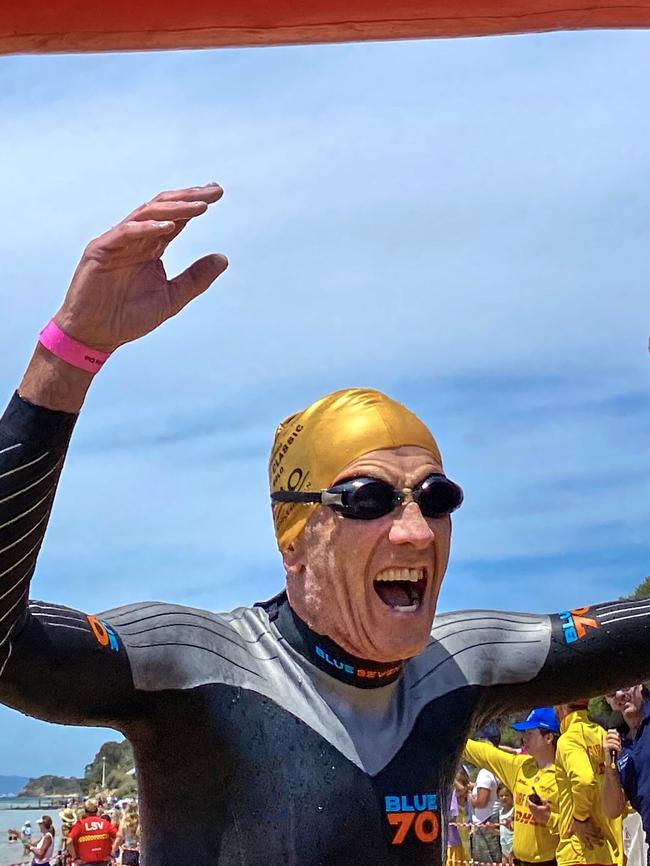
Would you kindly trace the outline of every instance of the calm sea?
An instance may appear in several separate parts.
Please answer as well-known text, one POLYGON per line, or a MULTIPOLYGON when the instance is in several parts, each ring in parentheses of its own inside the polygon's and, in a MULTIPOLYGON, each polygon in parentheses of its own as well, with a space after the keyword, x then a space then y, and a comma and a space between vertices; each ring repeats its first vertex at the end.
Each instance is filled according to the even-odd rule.
POLYGON ((39 838, 37 822, 44 814, 49 814, 53 820, 57 833, 55 840, 57 844, 60 839, 60 821, 57 810, 49 810, 38 807, 38 799, 30 798, 0 798, 0 866, 8 866, 15 863, 19 863, 32 859, 23 854, 23 847, 20 842, 12 843, 8 842, 8 831, 11 827, 20 831, 24 822, 30 820, 33 833, 33 840, 39 838))

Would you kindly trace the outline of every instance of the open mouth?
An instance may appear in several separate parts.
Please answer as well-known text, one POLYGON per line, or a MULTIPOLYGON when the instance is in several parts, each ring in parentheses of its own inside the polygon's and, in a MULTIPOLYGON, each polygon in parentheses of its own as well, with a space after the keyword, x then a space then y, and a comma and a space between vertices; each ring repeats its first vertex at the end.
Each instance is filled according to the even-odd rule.
POLYGON ((427 581, 426 568, 388 568, 379 573, 373 581, 373 588, 384 604, 392 609, 407 612, 416 611, 422 602, 426 588, 427 581))

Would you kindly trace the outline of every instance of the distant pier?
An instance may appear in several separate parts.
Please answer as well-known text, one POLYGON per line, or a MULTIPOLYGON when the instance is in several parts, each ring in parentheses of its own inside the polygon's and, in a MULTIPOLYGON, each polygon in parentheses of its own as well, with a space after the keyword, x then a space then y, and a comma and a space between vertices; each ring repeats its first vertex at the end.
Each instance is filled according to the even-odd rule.
MULTIPOLYGON (((77 800, 81 799, 82 795, 78 793, 58 794, 52 794, 39 796, 35 795, 33 796, 27 795, 26 799, 29 799, 29 803, 21 804, 13 803, 4 807, 8 810, 32 810, 36 809, 51 810, 58 810, 64 808, 69 800, 77 800)), ((2 808, 2 798, 0 798, 0 808, 2 808)))

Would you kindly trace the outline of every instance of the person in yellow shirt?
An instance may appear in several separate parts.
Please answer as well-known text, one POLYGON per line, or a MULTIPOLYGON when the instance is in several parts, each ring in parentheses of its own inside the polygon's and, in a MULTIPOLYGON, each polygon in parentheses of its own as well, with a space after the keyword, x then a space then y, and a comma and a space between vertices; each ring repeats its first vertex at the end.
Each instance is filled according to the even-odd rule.
POLYGON ((558 838, 558 796, 554 763, 556 739, 559 734, 559 723, 551 706, 533 709, 526 720, 512 725, 514 729, 522 732, 522 742, 528 754, 511 754, 484 742, 468 740, 463 753, 464 759, 477 766, 489 768, 514 794, 513 852, 515 863, 521 866, 532 864, 539 866, 550 866, 555 863, 555 855, 558 838))
POLYGON ((602 729, 588 718, 586 698, 569 704, 559 705, 555 709, 559 719, 561 732, 556 751, 556 773, 559 795, 559 827, 560 839, 557 851, 558 866, 594 866, 615 866, 622 863, 622 826, 620 818, 609 819, 602 809, 601 794, 605 780, 605 769, 602 743, 603 739, 602 729))

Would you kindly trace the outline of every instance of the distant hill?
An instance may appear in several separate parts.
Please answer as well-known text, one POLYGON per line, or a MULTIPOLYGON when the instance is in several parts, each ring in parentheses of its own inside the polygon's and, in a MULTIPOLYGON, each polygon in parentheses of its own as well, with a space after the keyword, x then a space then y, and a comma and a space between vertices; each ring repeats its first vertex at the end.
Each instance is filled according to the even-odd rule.
POLYGON ((91 762, 86 766, 83 778, 46 775, 33 778, 13 776, 0 776, 0 795, 9 795, 37 797, 55 794, 96 794, 101 790, 108 791, 120 797, 130 797, 137 794, 137 780, 135 776, 133 750, 127 739, 120 742, 110 741, 103 744, 91 762))
POLYGON ((4 775, 0 775, 0 795, 17 794, 29 780, 28 777, 4 775))
POLYGON ((72 777, 66 778, 53 775, 45 775, 27 780, 19 793, 21 796, 46 796, 52 794, 78 794, 81 792, 82 780, 78 778, 72 777))
POLYGON ((137 791, 137 781, 134 775, 134 758, 131 745, 126 739, 120 742, 110 741, 103 744, 91 763, 86 766, 83 778, 43 775, 35 778, 20 780, 24 783, 19 787, 12 789, 22 796, 40 797, 55 794, 96 794, 101 790, 110 791, 121 797, 133 796, 137 791))

